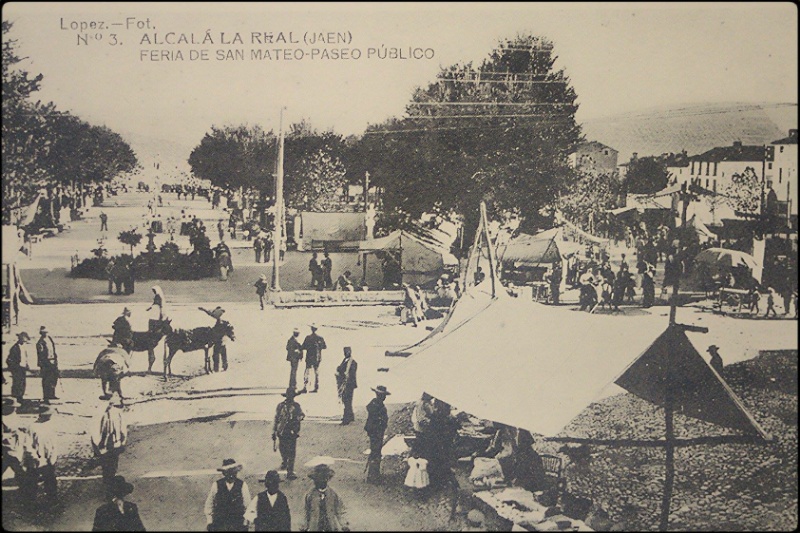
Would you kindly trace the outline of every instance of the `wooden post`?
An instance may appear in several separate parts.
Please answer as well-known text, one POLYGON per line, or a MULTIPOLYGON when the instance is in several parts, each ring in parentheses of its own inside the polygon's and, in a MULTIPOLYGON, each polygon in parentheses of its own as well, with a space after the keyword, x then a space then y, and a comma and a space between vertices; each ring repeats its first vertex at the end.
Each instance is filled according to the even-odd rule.
POLYGON ((495 268, 496 268, 494 257, 494 253, 488 229, 488 218, 486 212, 486 206, 484 201, 480 203, 482 225, 488 250, 489 262, 492 290, 492 297, 496 296, 495 278, 496 278, 495 268))
POLYGON ((275 210, 273 240, 273 256, 272 291, 280 291, 279 276, 279 261, 283 230, 283 169, 284 144, 283 121, 283 114, 284 108, 282 107, 280 113, 278 148, 275 195, 275 210))

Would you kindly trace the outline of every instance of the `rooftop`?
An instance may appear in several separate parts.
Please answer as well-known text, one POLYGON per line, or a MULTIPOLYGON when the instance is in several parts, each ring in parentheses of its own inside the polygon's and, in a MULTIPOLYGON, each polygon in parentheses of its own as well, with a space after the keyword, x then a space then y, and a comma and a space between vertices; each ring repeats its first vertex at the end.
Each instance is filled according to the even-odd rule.
POLYGON ((759 162, 764 160, 765 154, 764 146, 752 145, 743 145, 739 142, 734 142, 733 146, 719 147, 713 148, 702 154, 692 157, 691 160, 698 161, 718 162, 727 161, 755 161, 759 162))
POLYGON ((798 144, 798 129, 789 129, 789 136, 772 142, 771 144, 776 145, 794 144, 798 144))

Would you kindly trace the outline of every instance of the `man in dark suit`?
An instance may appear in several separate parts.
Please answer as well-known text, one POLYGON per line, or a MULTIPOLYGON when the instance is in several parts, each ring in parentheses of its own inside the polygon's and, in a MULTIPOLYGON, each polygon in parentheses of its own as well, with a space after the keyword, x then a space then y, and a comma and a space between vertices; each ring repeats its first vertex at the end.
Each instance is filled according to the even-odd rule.
POLYGON ((21 406, 23 404, 26 387, 26 381, 27 373, 30 369, 29 343, 31 339, 27 332, 23 331, 17 334, 18 340, 11 348, 6 362, 12 377, 12 385, 11 389, 12 395, 21 406))
POLYGON ((357 386, 357 363, 352 357, 352 351, 351 347, 343 347, 344 359, 337 368, 336 375, 337 385, 339 396, 344 406, 344 411, 341 425, 347 425, 354 421, 353 402, 354 391, 357 386))
POLYGON ((380 468, 384 434, 388 424, 388 414, 384 402, 386 398, 390 393, 385 386, 380 385, 372 389, 376 395, 367 406, 368 417, 364 428, 368 435, 370 443, 370 452, 367 464, 367 483, 380 483, 380 468))
POLYGON ((57 400, 55 392, 59 376, 58 361, 55 344, 53 340, 49 335, 45 326, 40 326, 40 333, 41 336, 36 345, 38 361, 42 382, 44 403, 49 404, 51 400, 57 400))
POLYGON ((303 357, 302 350, 302 346, 298 339, 299 339, 300 332, 299 328, 294 328, 293 333, 287 342, 286 348, 287 352, 287 359, 290 363, 290 369, 289 388, 296 388, 297 380, 297 373, 299 362, 303 357))
POLYGON ((279 473, 273 469, 266 473, 264 480, 266 489, 251 500, 244 515, 246 521, 254 524, 256 532, 268 532, 291 531, 291 516, 287 498, 279 489, 280 479, 279 473))
POLYGON ((140 518, 137 505, 123 499, 133 491, 133 485, 126 482, 124 476, 115 476, 111 484, 110 491, 112 496, 111 501, 98 508, 96 512, 92 531, 146 531, 140 518))

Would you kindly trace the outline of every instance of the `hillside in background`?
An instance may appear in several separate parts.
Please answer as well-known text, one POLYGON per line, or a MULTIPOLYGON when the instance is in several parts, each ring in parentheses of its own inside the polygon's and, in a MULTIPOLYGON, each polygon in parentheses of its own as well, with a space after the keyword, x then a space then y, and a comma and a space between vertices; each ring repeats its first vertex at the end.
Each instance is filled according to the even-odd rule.
POLYGON ((735 141, 753 145, 766 144, 786 136, 790 128, 797 128, 798 118, 798 105, 790 103, 727 103, 723 104, 697 104, 657 108, 588 120, 583 123, 583 130, 587 140, 597 140, 619 151, 619 162, 627 162, 634 151, 640 156, 657 155, 667 152, 679 152, 685 149, 689 155, 696 155, 714 147, 731 145, 735 141))

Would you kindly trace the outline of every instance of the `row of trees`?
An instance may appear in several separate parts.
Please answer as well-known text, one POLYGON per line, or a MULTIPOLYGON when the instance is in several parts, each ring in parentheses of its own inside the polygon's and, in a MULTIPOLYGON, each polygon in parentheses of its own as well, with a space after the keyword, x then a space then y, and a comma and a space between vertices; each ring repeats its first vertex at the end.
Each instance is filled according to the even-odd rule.
POLYGON ((3 220, 7 220, 12 209, 31 200, 40 187, 50 185, 78 187, 84 184, 109 181, 121 173, 132 171, 137 165, 136 155, 128 144, 116 133, 105 127, 92 125, 67 112, 57 110, 54 102, 44 103, 32 97, 40 88, 43 78, 41 74, 32 76, 18 65, 27 58, 19 57, 16 50, 17 41, 9 38, 12 26, 10 22, 2 21, 2 144, 3 220))
MULTIPOLYGON (((457 64, 440 70, 436 81, 414 91, 404 117, 369 126, 363 136, 346 139, 332 132, 319 132, 306 122, 292 125, 285 139, 285 192, 288 206, 321 211, 334 207, 334 191, 346 183, 362 183, 365 171, 371 174, 371 183, 383 189, 384 213, 393 213, 393 225, 401 226, 426 213, 463 216, 469 228, 476 226, 477 204, 485 199, 491 213, 509 212, 522 216, 523 228, 542 224, 542 208, 552 204, 575 183, 574 171, 568 167, 567 156, 581 139, 580 127, 576 122, 577 96, 563 70, 555 70, 552 43, 529 34, 503 41, 480 66, 457 64)), ((226 188, 254 188, 266 196, 274 195, 273 176, 277 151, 275 133, 255 126, 212 127, 188 158, 194 175, 226 188)))

